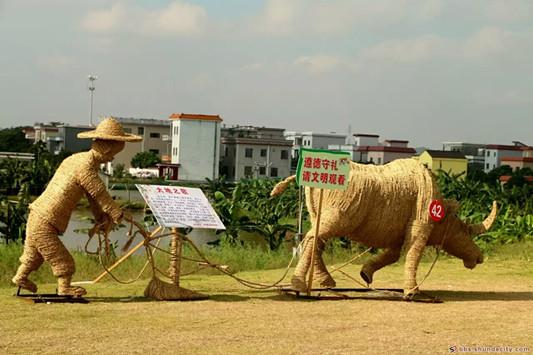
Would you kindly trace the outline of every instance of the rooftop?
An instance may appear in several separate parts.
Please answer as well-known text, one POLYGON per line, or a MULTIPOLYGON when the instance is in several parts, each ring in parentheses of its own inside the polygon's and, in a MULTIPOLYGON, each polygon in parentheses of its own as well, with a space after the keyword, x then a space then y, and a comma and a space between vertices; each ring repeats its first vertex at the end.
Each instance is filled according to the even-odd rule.
POLYGON ((218 115, 192 114, 182 113, 176 114, 175 113, 170 116, 169 115, 169 119, 185 119, 202 120, 219 121, 223 121, 221 117, 218 115))

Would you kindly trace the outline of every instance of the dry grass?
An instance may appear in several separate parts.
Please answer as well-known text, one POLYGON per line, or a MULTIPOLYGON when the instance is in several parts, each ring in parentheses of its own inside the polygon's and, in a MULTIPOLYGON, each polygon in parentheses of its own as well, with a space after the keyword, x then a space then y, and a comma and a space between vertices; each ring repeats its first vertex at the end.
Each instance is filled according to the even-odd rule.
MULTIPOLYGON (((224 276, 190 276, 182 279, 182 286, 210 295, 210 300, 190 302, 158 302, 137 298, 129 302, 121 301, 135 294, 142 296, 147 280, 128 285, 122 285, 107 281, 86 287, 91 304, 30 304, 12 297, 15 288, 0 288, 0 330, 0 352, 9 354, 48 353, 102 353, 106 354, 129 353, 246 354, 448 354, 451 346, 486 346, 533 347, 532 325, 533 307, 533 270, 530 262, 523 260, 488 261, 471 271, 464 269, 460 260, 446 259, 438 262, 422 289, 442 299, 442 304, 364 300, 330 301, 296 300, 272 291, 251 290, 224 276)), ((402 284, 402 265, 393 265, 375 274, 376 287, 400 288, 402 284)), ((283 270, 238 273, 240 277, 260 282, 272 282, 282 274, 283 270)), ((335 273, 338 287, 360 287, 347 278, 335 273)), ((358 275, 360 265, 346 269, 352 275, 358 275)), ((43 285, 40 292, 53 292, 54 285, 43 285)), ((418 276, 424 276, 431 264, 425 263, 418 276)))

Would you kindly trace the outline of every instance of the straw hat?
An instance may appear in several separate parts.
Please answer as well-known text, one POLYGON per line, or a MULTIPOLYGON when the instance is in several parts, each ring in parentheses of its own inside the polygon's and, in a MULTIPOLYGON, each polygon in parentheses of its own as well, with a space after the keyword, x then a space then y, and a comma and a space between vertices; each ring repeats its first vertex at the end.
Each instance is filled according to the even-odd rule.
POLYGON ((120 123, 114 119, 110 117, 102 121, 95 130, 83 132, 78 134, 77 137, 83 139, 97 139, 117 141, 133 142, 137 142, 142 141, 142 137, 136 135, 125 133, 124 129, 120 123))

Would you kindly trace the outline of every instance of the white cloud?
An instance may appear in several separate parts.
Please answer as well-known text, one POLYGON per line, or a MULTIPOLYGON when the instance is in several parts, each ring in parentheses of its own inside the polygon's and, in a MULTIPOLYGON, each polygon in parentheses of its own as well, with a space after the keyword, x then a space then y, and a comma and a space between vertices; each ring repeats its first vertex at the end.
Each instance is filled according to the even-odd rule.
POLYGON ((304 35, 308 36, 318 34, 337 35, 347 33, 362 25, 377 27, 381 27, 402 22, 426 22, 435 18, 441 13, 445 5, 444 0, 375 0, 371 1, 365 0, 267 0, 263 12, 252 20, 256 31, 268 35, 304 35))
POLYGON ((179 0, 171 3, 167 8, 161 9, 146 9, 123 2, 114 4, 110 9, 90 12, 83 20, 79 26, 86 31, 99 34, 134 34, 152 37, 178 36, 181 35, 195 35, 203 33, 206 29, 207 17, 206 11, 202 7, 194 5, 179 0))
POLYGON ((530 0, 492 0, 483 10, 484 15, 491 20, 499 22, 509 22, 518 20, 533 19, 533 2, 530 0))
POLYGON ((266 66, 266 62, 264 61, 259 61, 251 63, 250 63, 243 66, 242 69, 242 70, 247 71, 262 71, 266 66))
POLYGON ((521 42, 523 36, 519 34, 496 27, 487 27, 478 31, 468 38, 466 38, 462 44, 462 51, 466 59, 479 59, 485 57, 504 53, 521 42))
POLYGON ((426 35, 421 37, 404 40, 389 40, 378 44, 372 47, 360 50, 358 57, 360 62, 369 64, 372 63, 397 62, 412 63, 426 61, 433 58, 445 57, 450 55, 452 45, 442 38, 435 35, 426 35))
POLYGON ((526 105, 532 103, 532 100, 529 95, 524 94, 524 93, 514 89, 497 91, 485 89, 474 92, 472 95, 473 100, 479 104, 488 105, 518 106, 526 105))
POLYGON ((341 63, 341 59, 337 57, 332 56, 320 55, 314 56, 304 56, 300 57, 293 61, 293 63, 296 67, 315 73, 328 71, 333 69, 341 63))
POLYGON ((294 22, 299 10, 298 9, 302 6, 303 2, 302 0, 267 0, 263 14, 261 14, 257 20, 256 30, 261 33, 276 35, 290 33, 293 28, 294 22))
POLYGON ((55 73, 59 73, 67 71, 71 69, 77 62, 72 58, 63 54, 42 54, 37 57, 37 65, 41 68, 47 71, 55 73))

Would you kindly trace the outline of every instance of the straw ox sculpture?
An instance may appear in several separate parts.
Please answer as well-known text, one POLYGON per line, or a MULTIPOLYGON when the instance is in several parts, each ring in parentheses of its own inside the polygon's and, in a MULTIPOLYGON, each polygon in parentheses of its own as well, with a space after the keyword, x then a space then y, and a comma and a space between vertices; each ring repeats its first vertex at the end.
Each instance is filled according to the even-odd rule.
MULTIPOLYGON (((315 279, 322 287, 335 287, 336 283, 327 270, 322 259, 322 248, 327 239, 344 236, 367 246, 384 249, 381 253, 363 265, 360 275, 369 285, 373 280, 373 274, 378 270, 397 261, 404 246, 406 254, 404 270, 404 294, 414 294, 419 292, 416 280, 417 270, 425 245, 439 245, 448 253, 463 260, 464 266, 471 269, 483 261, 482 253, 472 240, 472 235, 485 233, 492 225, 497 215, 497 203, 493 203, 492 211, 484 222, 474 225, 469 225, 469 221, 464 222, 454 217, 460 206, 459 201, 443 199, 433 175, 424 165, 414 159, 399 159, 382 166, 364 165, 351 163, 350 173, 347 190, 324 190, 314 267, 315 279), (445 216, 436 223, 429 214, 429 205, 436 200, 441 201, 444 206, 445 216)), ((319 189, 306 187, 306 202, 310 215, 312 225, 303 244, 303 253, 292 278, 293 288, 304 292, 307 288, 305 279, 311 263, 313 242, 317 219, 319 189)), ((294 175, 275 186, 271 193, 272 196, 283 192, 288 184, 296 179, 294 175)))

